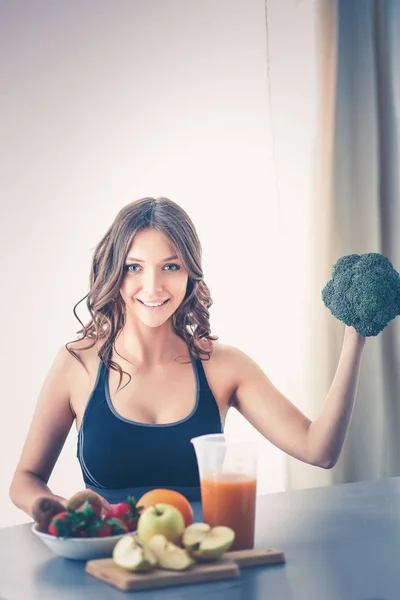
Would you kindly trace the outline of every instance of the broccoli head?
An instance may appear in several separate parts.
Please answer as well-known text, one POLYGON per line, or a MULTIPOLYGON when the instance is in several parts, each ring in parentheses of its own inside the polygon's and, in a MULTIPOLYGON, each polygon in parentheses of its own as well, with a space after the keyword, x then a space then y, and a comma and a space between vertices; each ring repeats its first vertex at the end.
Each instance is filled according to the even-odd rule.
POLYGON ((388 258, 378 253, 344 255, 332 266, 332 277, 322 291, 322 298, 324 303, 335 317, 349 326, 353 326, 361 337, 376 336, 387 326, 390 321, 400 314, 400 276, 388 258))

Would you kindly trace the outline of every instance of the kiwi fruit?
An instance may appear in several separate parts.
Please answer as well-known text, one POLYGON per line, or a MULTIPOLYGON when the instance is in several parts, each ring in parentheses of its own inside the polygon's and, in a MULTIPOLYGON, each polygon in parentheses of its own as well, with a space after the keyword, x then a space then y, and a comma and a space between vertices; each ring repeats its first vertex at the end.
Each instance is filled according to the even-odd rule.
POLYGON ((103 507, 101 500, 97 494, 91 490, 83 490, 76 493, 67 501, 66 506, 66 510, 70 512, 74 511, 86 501, 88 501, 93 507, 98 509, 98 513, 100 513, 103 507))
POLYGON ((41 497, 36 500, 32 508, 32 514, 33 518, 37 525, 39 530, 43 532, 47 532, 51 520, 56 514, 67 511, 63 504, 59 501, 53 498, 47 497, 41 497))

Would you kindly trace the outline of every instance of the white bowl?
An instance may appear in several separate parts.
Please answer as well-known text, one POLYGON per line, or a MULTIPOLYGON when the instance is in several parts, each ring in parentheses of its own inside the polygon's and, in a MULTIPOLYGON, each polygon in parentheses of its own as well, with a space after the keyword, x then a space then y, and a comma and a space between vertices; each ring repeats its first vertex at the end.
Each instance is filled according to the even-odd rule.
MULTIPOLYGON (((65 558, 77 560, 89 560, 99 558, 106 558, 111 557, 115 544, 127 533, 99 538, 68 538, 58 537, 39 531, 35 522, 31 528, 33 533, 47 546, 55 553, 65 558)), ((130 535, 136 535, 135 531, 130 535)))

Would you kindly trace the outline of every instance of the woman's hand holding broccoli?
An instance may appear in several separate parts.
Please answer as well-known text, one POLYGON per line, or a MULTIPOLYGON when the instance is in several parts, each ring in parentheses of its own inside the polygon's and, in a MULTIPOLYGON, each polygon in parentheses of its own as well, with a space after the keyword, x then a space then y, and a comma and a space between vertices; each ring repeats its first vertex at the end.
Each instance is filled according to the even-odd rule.
POLYGON ((350 326, 346 325, 345 328, 345 340, 347 336, 348 337, 353 339, 353 338, 359 342, 365 343, 366 339, 366 336, 361 336, 353 326, 350 326))
POLYGON ((333 265, 331 278, 322 291, 322 298, 324 303, 330 310, 335 317, 343 322, 349 327, 353 327, 360 337, 376 336, 387 326, 390 321, 400 314, 400 275, 393 267, 392 263, 384 256, 378 253, 354 254, 343 256, 333 265))

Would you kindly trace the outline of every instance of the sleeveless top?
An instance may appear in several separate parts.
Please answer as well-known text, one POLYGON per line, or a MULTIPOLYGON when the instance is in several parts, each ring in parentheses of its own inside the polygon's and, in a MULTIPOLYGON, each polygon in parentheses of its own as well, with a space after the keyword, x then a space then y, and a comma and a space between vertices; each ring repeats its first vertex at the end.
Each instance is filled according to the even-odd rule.
POLYGON ((96 491, 111 503, 115 503, 126 500, 129 495, 134 495, 137 501, 142 494, 154 488, 165 488, 177 490, 185 495, 191 501, 200 499, 200 489, 199 474, 196 457, 191 438, 206 434, 223 432, 219 409, 208 383, 201 360, 192 360, 196 384, 196 401, 192 412, 182 420, 165 424, 150 424, 132 421, 119 415, 114 408, 110 398, 108 382, 108 370, 104 362, 100 360, 96 381, 88 401, 78 435, 77 454, 86 487, 96 491))

